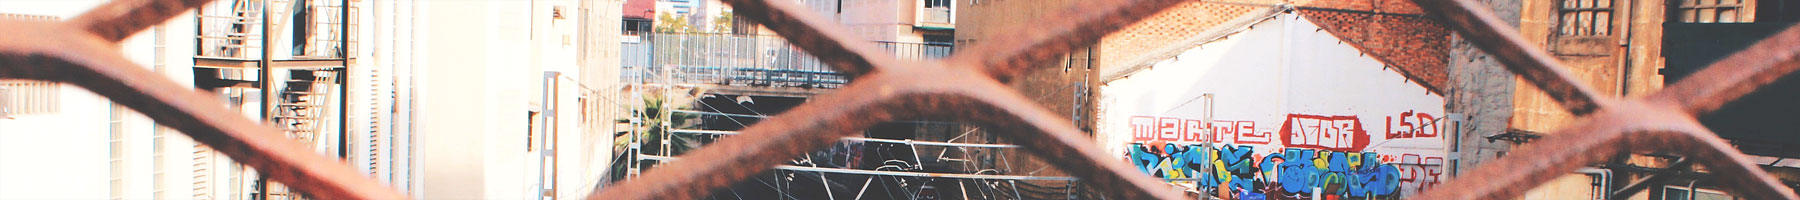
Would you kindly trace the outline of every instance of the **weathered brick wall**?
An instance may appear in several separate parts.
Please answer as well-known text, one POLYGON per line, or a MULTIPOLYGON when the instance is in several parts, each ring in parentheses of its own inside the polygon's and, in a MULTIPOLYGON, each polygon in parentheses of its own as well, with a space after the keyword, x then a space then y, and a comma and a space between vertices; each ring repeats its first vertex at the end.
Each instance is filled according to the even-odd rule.
POLYGON ((1401 73, 1409 78, 1423 82, 1422 85, 1435 92, 1443 92, 1442 88, 1448 83, 1445 69, 1448 57, 1450 31, 1431 19, 1419 14, 1397 13, 1389 13, 1379 10, 1374 13, 1348 12, 1306 8, 1302 8, 1299 12, 1309 20, 1321 26, 1325 31, 1329 31, 1352 46, 1391 67, 1398 68, 1401 73))
POLYGON ((1131 61, 1133 56, 1144 55, 1167 45, 1190 39, 1219 24, 1229 21, 1266 6, 1246 5, 1245 4, 1272 4, 1281 2, 1274 0, 1254 0, 1250 1, 1242 1, 1244 4, 1220 3, 1211 3, 1198 1, 1183 3, 1151 17, 1121 29, 1116 32, 1103 37, 1097 53, 1099 58, 1097 68, 1112 68, 1129 67, 1139 63, 1121 63, 1131 61))
POLYGON ((1100 47, 1098 67, 1108 69, 1135 66, 1133 56, 1155 53, 1167 45, 1190 39, 1223 23, 1245 16, 1255 10, 1269 7, 1282 3, 1296 5, 1301 15, 1325 28, 1381 61, 1399 69, 1409 77, 1425 82, 1425 86, 1435 91, 1447 83, 1443 70, 1447 58, 1446 53, 1449 30, 1422 16, 1423 12, 1417 5, 1405 0, 1322 0, 1300 1, 1260 0, 1242 0, 1238 1, 1217 1, 1184 3, 1138 23, 1126 27, 1103 38, 1100 47))

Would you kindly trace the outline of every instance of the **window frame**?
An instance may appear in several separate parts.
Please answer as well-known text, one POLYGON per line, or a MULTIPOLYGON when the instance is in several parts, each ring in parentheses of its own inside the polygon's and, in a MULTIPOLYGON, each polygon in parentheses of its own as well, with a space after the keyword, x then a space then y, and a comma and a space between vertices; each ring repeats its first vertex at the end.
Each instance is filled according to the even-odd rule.
POLYGON ((1555 24, 1552 35, 1567 37, 1606 36, 1612 36, 1617 26, 1616 20, 1617 16, 1618 0, 1557 0, 1553 7, 1555 24))

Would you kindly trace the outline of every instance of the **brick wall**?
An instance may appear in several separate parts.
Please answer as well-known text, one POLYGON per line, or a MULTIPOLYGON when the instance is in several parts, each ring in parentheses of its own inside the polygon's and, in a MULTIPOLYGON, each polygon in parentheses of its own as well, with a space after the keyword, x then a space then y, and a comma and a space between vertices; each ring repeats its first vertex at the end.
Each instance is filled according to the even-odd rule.
MULTIPOLYGON (((1110 34, 1102 38, 1098 51, 1097 68, 1112 68, 1129 67, 1138 63, 1121 63, 1131 60, 1131 56, 1142 55, 1161 48, 1165 45, 1176 43, 1195 37, 1212 27, 1244 15, 1264 6, 1224 3, 1211 3, 1195 1, 1181 4, 1110 34)), ((1279 1, 1266 0, 1244 1, 1245 3, 1268 4, 1279 3, 1279 1)))
POLYGON ((1442 93, 1441 87, 1448 84, 1444 68, 1448 63, 1448 52, 1449 30, 1432 20, 1421 15, 1376 13, 1349 12, 1302 8, 1299 12, 1309 20, 1320 25, 1322 28, 1390 67, 1398 68, 1401 73, 1411 79, 1422 82, 1423 86, 1434 92, 1442 93))

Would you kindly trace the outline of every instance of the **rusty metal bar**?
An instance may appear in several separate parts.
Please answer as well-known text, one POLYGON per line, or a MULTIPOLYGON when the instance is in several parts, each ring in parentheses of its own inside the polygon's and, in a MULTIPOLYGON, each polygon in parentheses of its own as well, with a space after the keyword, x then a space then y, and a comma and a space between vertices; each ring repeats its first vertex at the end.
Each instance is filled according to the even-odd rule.
POLYGON ((949 58, 954 63, 972 62, 974 66, 986 67, 986 73, 1003 82, 1009 81, 1011 77, 1024 74, 1025 69, 1039 67, 1044 62, 1059 58, 1077 48, 1084 47, 1094 44, 1103 36, 1181 3, 1193 3, 1197 1, 1177 0, 1145 0, 1127 1, 1117 0, 1115 1, 1073 1, 1073 5, 1046 15, 1035 23, 1011 24, 1018 27, 1001 28, 997 30, 1012 30, 1000 32, 986 41, 981 41, 949 58))
MULTIPOLYGON (((32 79, 72 83, 146 115, 159 124, 178 130, 277 181, 283 182, 302 192, 326 199, 401 199, 405 197, 366 177, 334 159, 318 155, 296 141, 289 139, 272 127, 260 125, 225 108, 224 103, 203 93, 181 86, 166 78, 126 60, 113 43, 118 36, 105 34, 125 34, 156 24, 162 20, 142 21, 147 19, 108 19, 101 17, 89 17, 76 23, 57 24, 0 20, 0 27, 8 27, 8 31, 0 33, 0 77, 32 79)), ((154 9, 149 11, 123 10, 118 6, 110 5, 82 16, 154 17, 149 15, 175 13, 181 11, 168 11, 169 7, 149 6, 138 9, 154 9)), ((164 2, 150 5, 186 5, 199 3, 179 4, 164 2)))
MULTIPOLYGON (((1173 191, 1163 179, 1152 177, 1102 151, 1097 142, 1072 125, 1068 119, 1044 109, 1034 101, 1012 90, 1009 86, 994 79, 968 77, 968 82, 937 82, 936 89, 956 91, 960 95, 979 101, 981 109, 951 109, 963 113, 948 113, 943 117, 985 123, 998 133, 1015 143, 1030 149, 1028 152, 1041 158, 1060 169, 1068 172, 1102 191, 1108 191, 1110 197, 1121 199, 1184 199, 1182 195, 1173 191)), ((963 69, 979 69, 978 66, 952 66, 963 69)), ((982 75, 977 70, 961 74, 982 75)))
POLYGON ((590 195, 587 199, 696 199, 704 197, 716 188, 727 187, 736 182, 769 169, 780 162, 835 142, 841 137, 851 135, 878 122, 896 119, 897 111, 909 110, 895 105, 906 103, 897 92, 882 92, 900 86, 887 84, 892 79, 877 72, 847 86, 839 91, 822 96, 770 119, 741 130, 738 136, 724 139, 679 156, 682 163, 662 166, 648 170, 641 177, 655 177, 627 181, 590 195))
POLYGON ((1467 0, 1440 1, 1414 0, 1432 14, 1443 18, 1479 47, 1495 55, 1513 71, 1540 87, 1578 116, 1586 115, 1571 127, 1565 128, 1537 143, 1529 144, 1511 154, 1535 156, 1530 158, 1510 157, 1489 163, 1464 176, 1474 180, 1453 181, 1417 197, 1423 199, 1485 199, 1512 198, 1538 184, 1583 166, 1604 161, 1609 157, 1628 152, 1675 152, 1694 158, 1717 174, 1742 178, 1721 180, 1736 195, 1759 199, 1797 199, 1795 194, 1749 161, 1747 157, 1696 122, 1693 115, 1712 110, 1796 69, 1795 44, 1800 43, 1800 28, 1792 28, 1706 69, 1693 80, 1684 81, 1646 99, 1619 101, 1603 99, 1556 63, 1548 54, 1533 48, 1515 33, 1510 31, 1481 4, 1467 0))
POLYGON ((1519 75, 1547 93, 1551 98, 1557 101, 1568 111, 1577 116, 1586 115, 1602 108, 1605 97, 1586 84, 1548 53, 1532 45, 1519 34, 1514 27, 1506 24, 1494 14, 1484 4, 1470 0, 1412 0, 1430 14, 1445 22, 1469 41, 1501 62, 1511 71, 1519 75))
MULTIPOLYGON (((745 129, 740 136, 718 142, 680 157, 688 162, 650 170, 644 176, 660 178, 638 180, 596 193, 589 199, 682 199, 703 197, 715 188, 726 187, 749 176, 769 169, 780 161, 823 146, 880 122, 906 118, 933 116, 939 117, 986 116, 967 120, 1008 119, 992 121, 1019 132, 1007 136, 1021 140, 1041 156, 1054 157, 1081 155, 1080 159, 1053 159, 1056 166, 1073 171, 1104 171, 1110 173, 1076 173, 1122 199, 1174 199, 1180 197, 1167 189, 1166 185, 1111 159, 1091 146, 1093 141, 1082 138, 1076 129, 1056 120, 1067 121, 1042 110, 1023 98, 1003 98, 1019 95, 986 76, 1005 78, 1020 73, 1032 63, 1053 58, 1077 46, 1089 45, 1106 33, 1180 2, 1176 0, 1161 0, 1142 2, 1108 1, 1098 3, 1084 2, 1062 12, 1085 17, 1081 20, 1044 26, 1048 33, 991 43, 989 48, 1006 48, 1020 54, 972 55, 976 57, 1006 56, 990 60, 1005 60, 1010 63, 986 69, 993 73, 945 68, 941 63, 917 63, 904 68, 882 66, 897 66, 893 60, 864 45, 843 42, 856 40, 833 26, 788 1, 728 1, 736 10, 790 38, 797 38, 796 45, 808 50, 847 74, 860 76, 856 82, 836 93, 826 95, 773 119, 745 129), (985 112, 948 115, 924 111, 960 111, 983 110, 975 99, 991 100, 985 104, 1005 112, 985 112), (986 90, 962 91, 960 96, 945 93, 966 89, 967 84, 992 83, 986 90), (1108 12, 1081 12, 1096 6, 1107 8, 1108 12), (1080 37, 1089 39, 1076 41, 1057 41, 1061 37, 1080 37), (992 116, 996 113, 1027 114, 992 116)), ((967 69, 980 69, 979 65, 967 69)))
POLYGON ((890 55, 853 35, 840 25, 806 9, 806 8, 791 1, 774 0, 725 0, 732 8, 734 12, 772 30, 798 47, 815 56, 822 62, 834 68, 839 72, 853 79, 885 67, 875 65, 881 63, 894 63, 895 59, 890 55))
POLYGON ((1618 109, 1603 110, 1579 121, 1572 127, 1559 130, 1542 140, 1523 146, 1509 154, 1534 156, 1530 157, 1508 157, 1485 164, 1462 177, 1423 194, 1418 199, 1510 199, 1540 184, 1587 165, 1602 162, 1621 153, 1675 152, 1686 157, 1697 159, 1697 163, 1705 165, 1716 174, 1738 178, 1720 181, 1737 195, 1758 199, 1795 199, 1794 193, 1782 186, 1771 176, 1750 164, 1748 159, 1702 126, 1690 116, 1676 112, 1677 106, 1662 104, 1644 104, 1635 102, 1615 104, 1618 109))
POLYGON ((1677 105, 1681 105, 1686 113, 1693 115, 1705 114, 1716 109, 1733 100, 1748 94, 1800 68, 1800 39, 1800 26, 1792 26, 1741 51, 1712 64, 1698 72, 1650 96, 1650 101, 1671 101, 1677 105))
POLYGON ((925 62, 867 75, 856 83, 741 131, 737 137, 728 138, 680 157, 685 162, 651 169, 642 176, 659 178, 633 180, 595 194, 588 199, 689 199, 703 197, 716 188, 727 187, 750 176, 767 170, 782 161, 836 142, 842 137, 850 136, 877 123, 900 119, 923 118, 945 118, 989 123, 999 127, 1010 137, 1040 156, 1055 157, 1052 163, 1066 170, 1097 173, 1071 173, 1121 199, 1180 199, 1161 182, 1111 159, 1078 131, 1057 115, 1051 114, 972 67, 948 67, 935 62, 925 62))
MULTIPOLYGON (((829 22, 785 1, 731 0, 739 11, 777 31, 838 69, 861 79, 848 87, 745 130, 743 136, 721 141, 682 157, 691 161, 652 170, 642 179, 596 193, 589 198, 696 198, 768 169, 780 161, 823 146, 880 122, 912 118, 945 118, 990 124, 1040 157, 1058 157, 1049 161, 1121 199, 1180 198, 1163 184, 1104 154, 1059 115, 1050 114, 1003 83, 1036 64, 1093 42, 1112 31, 1184 1, 1176 0, 1084 1, 1049 16, 1076 20, 1046 20, 1050 24, 1035 24, 1033 31, 1016 31, 971 48, 948 62, 901 63, 861 43, 829 22), (1097 7, 1103 12, 1083 12, 1097 7)), ((1474 0, 1414 0, 1537 86, 1581 118, 1579 123, 1512 153, 1538 157, 1511 157, 1491 162, 1465 176, 1481 178, 1452 182, 1417 197, 1423 199, 1509 198, 1563 173, 1628 152, 1679 152, 1719 175, 1748 178, 1722 179, 1721 184, 1740 196, 1758 199, 1800 199, 1735 149, 1697 123, 1692 116, 1710 111, 1800 68, 1800 27, 1791 28, 1648 98, 1616 102, 1594 92, 1545 53, 1532 47, 1474 0)), ((0 77, 70 82, 139 111, 163 125, 174 128, 296 190, 327 199, 398 199, 405 198, 332 159, 320 156, 275 130, 234 114, 205 94, 186 88, 126 61, 112 43, 208 1, 202 0, 117 0, 63 24, 0 20, 10 31, 0 33, 0 77)))
POLYGON ((114 0, 76 17, 68 22, 77 27, 81 27, 88 32, 98 36, 107 41, 117 42, 129 36, 159 24, 185 11, 192 10, 213 0, 114 0))
POLYGON ((1646 137, 1629 137, 1623 145, 1635 152, 1668 151, 1677 152, 1687 157, 1694 157, 1713 174, 1723 177, 1734 177, 1714 180, 1710 182, 1720 183, 1726 191, 1731 191, 1733 195, 1747 199, 1800 199, 1792 189, 1785 186, 1770 174, 1764 171, 1749 158, 1714 133, 1699 125, 1697 121, 1689 121, 1693 123, 1687 131, 1671 132, 1652 132, 1646 137))

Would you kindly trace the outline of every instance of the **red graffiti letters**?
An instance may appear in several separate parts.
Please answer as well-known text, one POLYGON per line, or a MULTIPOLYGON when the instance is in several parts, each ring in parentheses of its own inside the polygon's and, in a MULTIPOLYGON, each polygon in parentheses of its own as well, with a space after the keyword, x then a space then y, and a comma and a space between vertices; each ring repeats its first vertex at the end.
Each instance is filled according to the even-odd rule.
POLYGON ((1437 137, 1440 131, 1438 126, 1437 119, 1428 113, 1407 111, 1400 114, 1398 117, 1392 116, 1387 117, 1387 128, 1386 139, 1417 138, 1426 138, 1437 137))
POLYGON ((1334 151, 1355 152, 1362 151, 1369 143, 1369 138, 1360 121, 1356 116, 1324 116, 1297 114, 1289 114, 1281 129, 1280 134, 1286 146, 1294 148, 1308 148, 1325 149, 1334 151))

